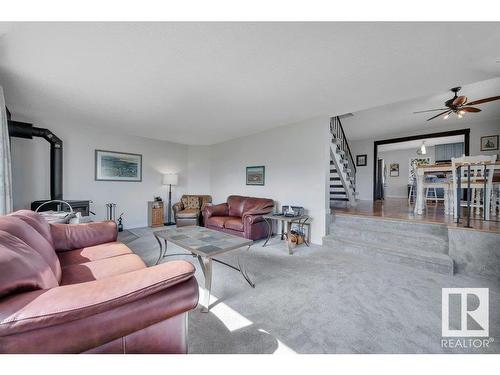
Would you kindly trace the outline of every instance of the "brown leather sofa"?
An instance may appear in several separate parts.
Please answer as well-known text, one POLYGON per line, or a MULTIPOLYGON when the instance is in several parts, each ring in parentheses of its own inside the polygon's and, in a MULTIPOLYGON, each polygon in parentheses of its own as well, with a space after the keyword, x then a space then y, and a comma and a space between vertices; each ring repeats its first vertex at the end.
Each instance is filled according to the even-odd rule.
POLYGON ((117 236, 116 224, 110 221, 75 225, 49 224, 37 213, 25 210, 0 217, 0 353, 187 353, 187 313, 198 304, 198 285, 194 276, 194 268, 191 263, 183 261, 172 261, 148 268, 142 260, 123 244, 116 242, 117 236))
POLYGON ((266 198, 259 198, 233 195, 228 197, 226 203, 204 207, 203 212, 205 227, 246 238, 256 240, 267 237, 268 233, 268 226, 262 216, 273 211, 274 205, 274 201, 266 198))
POLYGON ((183 195, 180 202, 177 203, 172 206, 177 227, 192 225, 199 225, 203 226, 203 218, 201 212, 205 206, 211 203, 212 199, 210 195, 183 195))

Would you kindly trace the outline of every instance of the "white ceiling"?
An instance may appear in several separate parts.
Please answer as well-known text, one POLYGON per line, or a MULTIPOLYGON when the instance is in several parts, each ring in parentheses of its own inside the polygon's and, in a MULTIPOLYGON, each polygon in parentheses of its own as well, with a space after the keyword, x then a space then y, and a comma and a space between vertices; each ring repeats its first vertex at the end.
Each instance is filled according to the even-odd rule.
MULTIPOLYGON (((414 111, 443 108, 445 101, 453 97, 454 93, 444 90, 439 94, 397 102, 353 113, 354 116, 342 120, 347 139, 354 140, 376 138, 381 139, 385 136, 393 137, 397 134, 403 134, 410 131, 434 127, 441 125, 447 125, 454 124, 461 125, 465 123, 471 126, 475 123, 491 121, 498 121, 500 126, 500 101, 495 101, 474 106, 482 110, 478 113, 466 113, 461 119, 453 114, 446 120, 440 117, 430 121, 426 120, 444 111, 413 114, 414 111)), ((459 94, 467 96, 469 101, 500 95, 500 78, 491 79, 463 86, 459 94)))
POLYGON ((422 140, 416 140, 386 144, 378 146, 378 152, 385 152, 390 151, 411 149, 415 149, 415 150, 421 146, 423 141, 427 147, 444 144, 464 142, 464 135, 457 135, 455 136, 442 137, 434 138, 429 138, 422 140))
MULTIPOLYGON (((47 126, 53 121, 99 126, 131 134, 191 144, 211 144, 322 115, 332 115, 360 110, 402 100, 445 92, 447 88, 500 76, 500 51, 500 23, 21 23, 2 27, 3 33, 0 37, 0 84, 4 86, 7 103, 15 116, 47 126)), ((410 110, 439 106, 446 95, 442 95, 437 100, 410 110)), ((388 124, 373 121, 365 132, 373 131, 370 127, 386 128, 388 124)), ((353 130, 353 135, 358 138, 365 130, 353 130)))

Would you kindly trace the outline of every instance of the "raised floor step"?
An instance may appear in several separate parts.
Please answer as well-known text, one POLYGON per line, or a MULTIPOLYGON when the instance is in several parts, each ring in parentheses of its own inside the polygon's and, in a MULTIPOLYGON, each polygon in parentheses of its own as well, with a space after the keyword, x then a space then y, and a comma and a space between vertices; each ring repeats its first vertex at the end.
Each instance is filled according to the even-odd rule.
POLYGON ((448 230, 446 225, 409 221, 368 216, 364 216, 340 213, 334 213, 331 218, 329 235, 324 238, 324 243, 336 248, 361 255, 372 256, 381 259, 414 266, 420 268, 447 274, 453 274, 453 262, 449 254, 448 230))
POLYGON ((336 251, 340 251, 374 259, 396 263, 411 267, 439 273, 444 274, 452 275, 454 270, 453 261, 448 255, 425 251, 423 250, 416 252, 409 253, 405 251, 401 251, 401 247, 388 245, 382 246, 358 240, 357 241, 339 238, 329 235, 323 238, 323 245, 331 248, 336 251))

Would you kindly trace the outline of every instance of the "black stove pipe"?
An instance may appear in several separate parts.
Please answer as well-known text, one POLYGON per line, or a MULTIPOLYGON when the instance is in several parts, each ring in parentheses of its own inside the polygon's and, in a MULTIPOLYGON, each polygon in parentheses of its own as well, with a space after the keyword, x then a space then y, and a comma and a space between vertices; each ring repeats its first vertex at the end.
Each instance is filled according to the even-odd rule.
POLYGON ((48 129, 35 127, 32 124, 21 122, 11 120, 10 112, 7 111, 9 134, 12 137, 17 137, 31 139, 34 137, 42 137, 50 143, 50 192, 52 200, 61 200, 63 197, 63 142, 48 129))

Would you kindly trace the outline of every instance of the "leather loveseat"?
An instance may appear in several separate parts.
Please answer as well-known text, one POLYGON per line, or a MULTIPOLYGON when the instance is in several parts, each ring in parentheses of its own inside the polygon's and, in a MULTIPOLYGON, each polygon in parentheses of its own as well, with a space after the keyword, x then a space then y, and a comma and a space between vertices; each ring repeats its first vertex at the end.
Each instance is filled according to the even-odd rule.
POLYGON ((193 225, 202 225, 203 227, 202 215, 201 213, 204 207, 212 202, 212 199, 210 195, 184 195, 181 197, 181 201, 173 205, 172 209, 173 209, 176 225, 178 227, 193 225))
POLYGON ((187 313, 198 304, 198 288, 192 263, 183 261, 172 261, 148 268, 142 260, 123 244, 116 242, 117 236, 116 224, 112 221, 70 225, 62 224, 48 224, 38 213, 25 210, 0 217, 0 353, 187 353, 187 338, 186 325, 187 313))
POLYGON ((234 195, 228 197, 226 203, 210 206, 206 206, 203 210, 203 214, 205 227, 216 230, 253 240, 257 240, 268 236, 268 225, 265 221, 262 215, 272 212, 274 208, 274 201, 271 199, 240 196, 234 195))

